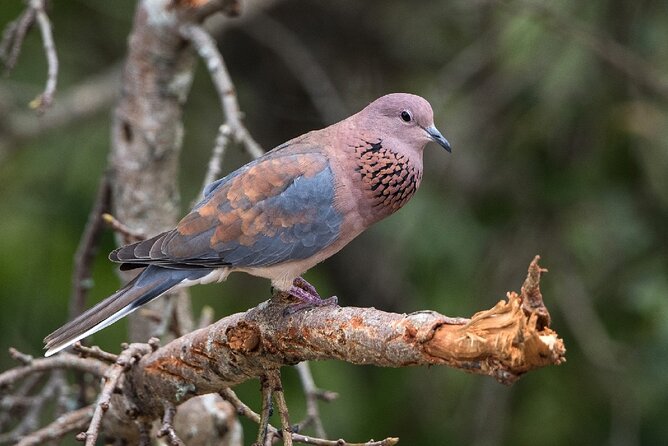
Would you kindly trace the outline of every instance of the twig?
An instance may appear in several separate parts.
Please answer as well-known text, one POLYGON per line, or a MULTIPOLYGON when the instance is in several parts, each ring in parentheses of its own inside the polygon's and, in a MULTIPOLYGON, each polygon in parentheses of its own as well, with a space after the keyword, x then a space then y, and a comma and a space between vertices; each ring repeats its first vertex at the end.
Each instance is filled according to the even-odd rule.
POLYGON ((151 446, 151 423, 145 420, 141 420, 136 424, 138 424, 139 436, 139 446, 151 446))
POLYGON ((276 403, 278 408, 281 421, 282 430, 281 432, 284 443, 285 446, 292 446, 292 432, 293 430, 290 425, 288 408, 285 399, 281 380, 280 369, 275 369, 267 372, 268 381, 276 403))
POLYGON ((225 388, 219 392, 219 393, 222 398, 230 403, 234 407, 238 414, 244 416, 254 422, 260 424, 260 415, 253 411, 251 408, 241 401, 233 390, 229 388, 225 388))
POLYGON ((78 356, 63 352, 61 354, 47 358, 43 358, 35 359, 28 365, 11 369, 0 374, 0 389, 10 385, 34 373, 58 369, 80 370, 98 376, 104 376, 107 369, 108 365, 98 360, 91 358, 79 358, 78 356))
POLYGON ((123 236, 125 243, 130 243, 143 240, 147 237, 143 233, 143 232, 130 228, 119 221, 112 215, 108 213, 104 213, 102 216, 103 221, 113 230, 123 236))
POLYGON ((339 120, 348 114, 345 104, 327 73, 300 39, 294 33, 277 21, 265 14, 257 14, 247 25, 241 28, 263 45, 269 48, 279 57, 283 59, 284 65, 303 86, 324 121, 331 123, 339 120))
POLYGON ((119 381, 126 371, 128 371, 139 358, 153 350, 149 344, 143 344, 135 343, 129 345, 126 349, 121 352, 115 364, 110 367, 105 376, 105 383, 99 395, 98 400, 87 431, 78 435, 78 439, 85 439, 85 446, 94 446, 99 435, 100 426, 104 415, 109 408, 111 397, 119 381))
POLYGON ((20 54, 24 39, 27 33, 34 23, 36 15, 36 10, 29 6, 16 20, 8 24, 3 34, 2 40, 0 44, 0 58, 4 63, 7 73, 11 71, 15 66, 18 58, 20 54))
POLYGON ((226 122, 237 141, 241 142, 252 157, 257 158, 263 154, 263 150, 250 134, 242 122, 242 116, 233 84, 224 62, 222 55, 218 50, 215 41, 204 28, 196 24, 187 24, 180 28, 181 36, 191 42, 199 55, 205 62, 219 96, 225 116, 226 122))
POLYGON ((166 437, 167 443, 171 446, 185 446, 185 444, 178 436, 175 431, 174 426, 174 417, 176 413, 176 409, 174 405, 170 403, 166 403, 162 422, 162 426, 157 435, 159 437, 166 437))
POLYGON ((331 401, 337 398, 339 394, 332 392, 324 391, 316 387, 310 368, 308 360, 295 365, 304 391, 306 400, 307 416, 305 420, 299 423, 300 429, 307 426, 313 422, 316 435, 325 439, 326 433, 319 412, 318 404, 317 400, 320 399, 324 401, 331 401))
POLYGON ((204 190, 208 185, 218 178, 221 171, 221 165, 225 150, 229 142, 230 137, 232 133, 230 126, 227 124, 222 124, 219 128, 214 148, 213 148, 211 157, 208 164, 208 169, 205 176, 202 189, 204 190))
MULTIPOLYGON (((397 444, 399 439, 394 437, 390 437, 380 441, 371 441, 363 443, 349 443, 342 439, 336 440, 330 440, 302 435, 297 433, 291 433, 292 441, 296 443, 308 444, 322 446, 391 446, 397 444)), ((219 392, 222 398, 229 402, 236 410, 238 414, 243 416, 256 423, 261 424, 261 416, 255 412, 238 398, 238 397, 230 388, 226 388, 219 392)), ((279 431, 270 424, 267 424, 267 431, 273 435, 280 436, 279 431)))
MULTIPOLYGON (((62 131, 66 127, 75 123, 80 124, 90 119, 109 106, 113 101, 119 88, 121 73, 120 65, 116 64, 110 67, 104 72, 90 77, 65 91, 59 92, 59 98, 46 115, 38 116, 31 110, 26 111, 15 106, 11 107, 8 103, 0 105, 0 122, 3 130, 0 142, 0 163, 9 155, 17 151, 27 141, 36 139, 49 132, 56 130, 62 131)), ((5 92, 12 94, 15 90, 7 85, 2 85, 5 92)), ((24 98, 20 95, 16 95, 17 100, 24 98)))
POLYGON ((97 346, 93 346, 89 347, 78 342, 73 345, 73 350, 79 352, 83 358, 92 357, 111 364, 115 363, 118 359, 118 355, 107 352, 101 349, 97 346))
POLYGON ((30 365, 33 361, 34 358, 30 355, 23 353, 12 347, 9 348, 9 353, 12 358, 17 361, 23 364, 24 365, 30 365))
POLYGON ((269 419, 271 416, 273 411, 272 398, 272 390, 270 382, 267 375, 263 375, 260 377, 262 400, 262 409, 259 418, 259 424, 258 433, 256 441, 256 446, 265 446, 269 429, 269 419))
POLYGON ((92 286, 91 271, 92 263, 96 254, 101 233, 102 235, 103 223, 102 215, 110 211, 111 189, 107 173, 102 175, 98 189, 94 204, 89 214, 85 228, 78 245, 74 259, 74 269, 72 279, 72 289, 69 308, 70 318, 72 319, 82 313, 84 309, 88 292, 92 286))
MULTIPOLYGON (((0 432, 6 432, 8 429, 4 426, 12 420, 16 415, 15 407, 21 404, 31 404, 31 398, 30 394, 41 380, 43 376, 43 373, 34 373, 34 374, 27 376, 20 386, 20 387, 15 390, 12 395, 4 395, 0 400, 0 432)), ((2 434, 0 437, 0 443, 4 442, 6 434, 2 434)))
POLYGON ((43 45, 47 60, 48 67, 47 72, 47 81, 44 91, 30 103, 30 107, 42 112, 52 104, 57 85, 58 69, 59 64, 52 33, 52 28, 48 17, 44 10, 44 0, 30 0, 30 7, 36 11, 36 16, 42 37, 43 45))
POLYGON ((293 434, 293 439, 295 442, 320 446, 394 446, 399 442, 399 438, 395 437, 389 437, 379 441, 369 440, 368 442, 360 443, 351 443, 342 439, 334 440, 330 440, 319 438, 305 436, 297 434, 293 434))
POLYGON ((42 445, 50 441, 60 439, 66 434, 84 428, 89 422, 94 411, 93 404, 70 412, 58 418, 48 425, 26 436, 17 443, 17 446, 25 446, 42 445))
POLYGON ((61 373, 53 373, 37 394, 29 396, 23 396, 15 398, 3 398, 3 406, 9 406, 2 408, 12 414, 14 418, 20 421, 10 432, 0 434, 0 443, 15 442, 37 429, 43 410, 51 399, 57 399, 58 395, 62 393, 67 386, 61 373))

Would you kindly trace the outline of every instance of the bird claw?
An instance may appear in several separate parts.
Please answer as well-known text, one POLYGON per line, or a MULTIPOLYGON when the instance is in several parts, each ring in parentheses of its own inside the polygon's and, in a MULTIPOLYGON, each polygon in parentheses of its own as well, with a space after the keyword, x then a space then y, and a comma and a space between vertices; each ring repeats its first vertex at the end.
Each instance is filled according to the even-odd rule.
MULTIPOLYGON (((297 277, 293 282, 293 288, 296 287, 305 291, 311 295, 316 297, 320 300, 320 296, 315 287, 307 281, 301 277, 297 277)), ((294 297, 300 297, 299 295, 294 297)))
POLYGON ((290 295, 298 299, 300 302, 287 306, 283 312, 284 316, 292 315, 300 311, 323 306, 337 305, 339 299, 335 296, 323 300, 312 285, 299 276, 295 281, 289 292, 290 295))
POLYGON ((306 302, 302 301, 302 302, 290 305, 284 309, 283 314, 285 316, 289 316, 297 313, 301 311, 324 306, 335 306, 338 304, 338 300, 337 296, 333 296, 326 299, 320 299, 306 302))

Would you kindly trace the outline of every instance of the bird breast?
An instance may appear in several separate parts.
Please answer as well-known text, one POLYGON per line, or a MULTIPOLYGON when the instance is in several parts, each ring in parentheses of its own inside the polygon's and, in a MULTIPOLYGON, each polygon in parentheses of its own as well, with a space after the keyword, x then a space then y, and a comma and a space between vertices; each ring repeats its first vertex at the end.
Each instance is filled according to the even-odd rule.
POLYGON ((374 218, 381 219, 395 212, 406 204, 414 194, 419 186, 423 171, 407 155, 399 153, 384 145, 381 140, 373 143, 366 142, 355 146, 356 166, 355 170, 357 173, 374 218))

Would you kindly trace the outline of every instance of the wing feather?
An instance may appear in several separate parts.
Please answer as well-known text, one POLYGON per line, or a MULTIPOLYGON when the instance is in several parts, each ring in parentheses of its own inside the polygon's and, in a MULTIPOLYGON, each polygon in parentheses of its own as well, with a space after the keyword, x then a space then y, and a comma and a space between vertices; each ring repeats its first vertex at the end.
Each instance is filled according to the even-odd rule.
POLYGON ((208 186, 203 199, 173 230, 157 235, 150 239, 120 248, 111 253, 110 259, 124 264, 123 269, 153 264, 169 268, 180 268, 230 266, 237 267, 269 266, 286 261, 308 258, 335 241, 339 234, 342 218, 334 206, 335 183, 328 159, 316 150, 285 151, 280 150, 257 160, 208 186))

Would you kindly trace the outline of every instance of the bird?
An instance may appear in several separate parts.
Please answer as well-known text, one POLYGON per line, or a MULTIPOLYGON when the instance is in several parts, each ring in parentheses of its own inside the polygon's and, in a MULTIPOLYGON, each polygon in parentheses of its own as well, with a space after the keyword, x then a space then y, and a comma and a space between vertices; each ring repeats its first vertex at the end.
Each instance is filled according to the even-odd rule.
POLYGON ((420 185, 423 174, 423 150, 427 143, 435 142, 451 153, 450 143, 435 126, 432 107, 423 97, 407 93, 391 93, 376 99, 356 114, 320 130, 311 131, 288 141, 204 188, 203 197, 175 228, 141 241, 117 248, 109 254, 109 260, 120 264, 120 270, 141 269, 137 276, 116 292, 44 338, 46 356, 50 356, 115 322, 170 290, 188 286, 224 281, 231 272, 242 272, 271 280, 272 287, 297 299, 296 310, 332 303, 332 299, 321 299, 314 287, 300 277, 308 270, 336 253, 373 224, 396 212, 412 198, 420 185))

